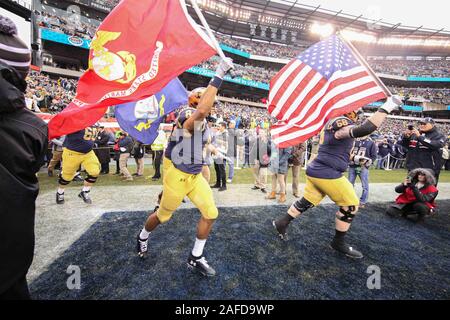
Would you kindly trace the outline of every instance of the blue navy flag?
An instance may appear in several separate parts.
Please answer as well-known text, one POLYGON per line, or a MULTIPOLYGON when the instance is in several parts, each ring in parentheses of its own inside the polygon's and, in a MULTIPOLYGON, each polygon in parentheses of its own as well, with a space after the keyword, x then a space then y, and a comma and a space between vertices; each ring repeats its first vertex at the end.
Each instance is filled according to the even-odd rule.
POLYGON ((170 82, 159 92, 152 96, 136 102, 127 103, 116 106, 115 112, 115 116, 121 128, 130 134, 133 138, 145 144, 151 144, 156 138, 158 134, 158 128, 164 116, 172 112, 182 105, 187 103, 188 95, 186 90, 177 77, 170 82))

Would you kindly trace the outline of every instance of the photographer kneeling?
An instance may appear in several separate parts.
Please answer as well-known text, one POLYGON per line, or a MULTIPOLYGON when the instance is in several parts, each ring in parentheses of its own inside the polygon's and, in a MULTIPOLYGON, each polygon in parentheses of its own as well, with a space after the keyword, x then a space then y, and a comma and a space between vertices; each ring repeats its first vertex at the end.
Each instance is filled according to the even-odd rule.
POLYGON ((427 215, 434 214, 436 206, 434 201, 438 194, 438 190, 435 186, 435 178, 430 170, 422 168, 419 168, 411 171, 403 183, 395 188, 396 193, 402 193, 396 198, 396 203, 388 207, 386 213, 391 216, 400 215, 407 217, 407 216, 417 214, 417 221, 422 220, 427 215))

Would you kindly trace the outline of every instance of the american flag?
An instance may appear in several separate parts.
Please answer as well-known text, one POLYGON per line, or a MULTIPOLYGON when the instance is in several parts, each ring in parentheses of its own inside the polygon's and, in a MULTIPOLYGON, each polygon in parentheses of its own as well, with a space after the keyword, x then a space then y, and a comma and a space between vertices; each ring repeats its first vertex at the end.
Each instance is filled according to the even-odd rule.
POLYGON ((272 139, 278 147, 283 148, 303 142, 320 131, 327 121, 332 118, 354 110, 366 104, 385 98, 385 93, 365 66, 360 63, 352 50, 339 36, 333 35, 327 39, 315 44, 288 63, 270 82, 268 109, 269 113, 278 120, 277 124, 273 125, 271 129, 272 139))

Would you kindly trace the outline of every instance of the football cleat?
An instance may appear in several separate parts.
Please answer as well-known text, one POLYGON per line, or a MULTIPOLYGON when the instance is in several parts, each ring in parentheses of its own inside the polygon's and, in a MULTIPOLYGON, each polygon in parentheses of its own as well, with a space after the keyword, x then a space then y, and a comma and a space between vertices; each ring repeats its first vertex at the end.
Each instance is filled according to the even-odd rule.
POLYGON ((279 226, 275 220, 273 220, 272 223, 273 226, 277 232, 277 233, 281 240, 286 241, 288 241, 288 236, 286 231, 287 227, 283 227, 279 226))
POLYGON ((137 236, 137 241, 136 250, 139 257, 143 259, 146 257, 148 249, 148 239, 144 240, 140 239, 139 234, 137 236))
POLYGON ((204 276, 210 277, 216 275, 216 271, 211 267, 203 256, 199 258, 194 257, 191 253, 190 255, 187 264, 188 269, 192 270, 193 271, 198 272, 204 276))
POLYGON ((65 202, 64 197, 64 193, 61 194, 57 192, 56 195, 56 203, 59 204, 63 204, 65 202))
POLYGON ((343 241, 339 241, 333 240, 330 245, 331 248, 339 252, 344 254, 348 257, 355 259, 359 259, 363 258, 363 254, 357 250, 356 250, 352 247, 348 245, 343 241))
POLYGON ((83 199, 83 201, 87 204, 92 204, 92 201, 89 195, 89 192, 91 191, 81 191, 78 195, 79 197, 83 199))

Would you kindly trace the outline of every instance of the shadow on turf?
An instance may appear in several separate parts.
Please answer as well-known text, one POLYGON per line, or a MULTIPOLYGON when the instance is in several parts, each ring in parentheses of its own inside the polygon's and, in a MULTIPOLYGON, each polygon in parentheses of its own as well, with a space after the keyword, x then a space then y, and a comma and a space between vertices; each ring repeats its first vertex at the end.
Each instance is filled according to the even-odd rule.
POLYGON ((135 237, 147 215, 145 212, 107 212, 61 256, 50 265, 29 287, 35 299, 392 299, 450 299, 450 235, 449 231, 450 221, 450 201, 440 201, 440 214, 419 224, 384 215, 385 204, 372 204, 361 210, 347 239, 366 255, 363 260, 351 260, 331 250, 328 245, 334 233, 334 206, 326 205, 315 208, 293 223, 289 231, 291 241, 284 243, 277 238, 271 224, 272 219, 286 212, 286 206, 237 208, 221 208, 219 217, 206 247, 206 257, 219 274, 215 277, 207 279, 188 271, 185 263, 194 241, 198 211, 194 209, 179 210, 170 222, 160 227, 150 236, 149 255, 146 260, 139 260, 134 252, 135 237), (68 290, 66 284, 69 275, 66 271, 69 265, 78 265, 81 270, 81 290, 68 290), (369 265, 378 265, 381 269, 381 290, 369 290, 366 285, 369 276, 366 272, 369 265))

